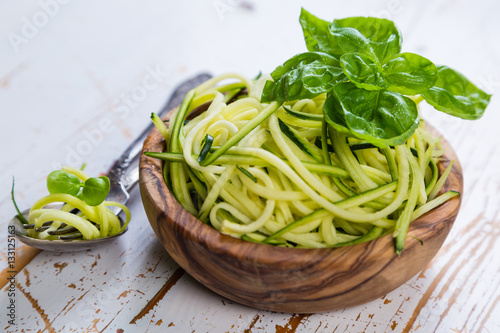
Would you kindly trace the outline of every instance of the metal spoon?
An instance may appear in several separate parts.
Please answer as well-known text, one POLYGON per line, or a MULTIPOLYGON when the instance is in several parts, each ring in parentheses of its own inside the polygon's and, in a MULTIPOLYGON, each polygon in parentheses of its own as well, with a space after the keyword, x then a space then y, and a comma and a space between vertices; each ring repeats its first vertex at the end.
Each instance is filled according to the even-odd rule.
MULTIPOLYGON (((149 133, 153 128, 155 124, 150 124, 141 134, 125 151, 121 156, 113 165, 107 173, 111 185, 107 200, 116 201, 125 204, 129 199, 131 189, 137 184, 139 177, 139 156, 143 142, 149 133)), ((26 244, 43 250, 61 252, 70 252, 86 250, 104 245, 108 241, 123 235, 127 229, 118 234, 108 237, 89 240, 66 240, 62 239, 54 240, 47 240, 32 238, 27 235, 27 230, 16 215, 10 220, 9 225, 15 227, 15 233, 19 240, 26 244)), ((187 92, 210 78, 211 74, 202 73, 180 84, 174 91, 166 104, 158 114, 161 117, 180 104, 187 92)), ((115 207, 113 212, 120 217, 121 209, 115 207)), ((21 213, 27 218, 29 209, 21 213)))

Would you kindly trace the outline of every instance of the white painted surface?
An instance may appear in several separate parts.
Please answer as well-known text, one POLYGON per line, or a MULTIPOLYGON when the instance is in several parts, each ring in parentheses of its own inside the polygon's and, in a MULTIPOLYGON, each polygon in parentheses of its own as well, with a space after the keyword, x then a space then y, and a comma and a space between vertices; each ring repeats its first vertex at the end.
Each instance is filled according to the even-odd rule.
MULTIPOLYGON (((149 114, 159 110, 175 85, 185 78, 202 71, 218 74, 234 70, 250 76, 271 70, 290 56, 305 50, 298 19, 301 5, 324 19, 361 15, 383 16, 394 20, 403 32, 404 48, 460 70, 477 84, 491 93, 500 93, 500 45, 498 41, 500 2, 492 0, 467 1, 463 0, 413 1, 405 0, 284 2, 256 0, 166 1, 128 1, 29 0, 0 2, 0 189, 0 227, 1 271, 7 266, 7 222, 15 213, 10 201, 10 186, 14 175, 19 206, 26 208, 45 193, 45 176, 60 164, 86 162, 89 174, 103 173, 149 122, 149 114)), ((500 155, 498 129, 500 118, 498 99, 494 97, 485 116, 477 122, 467 122, 432 112, 424 112, 425 118, 439 129, 455 148, 464 169, 465 185, 462 210, 442 250, 424 271, 401 287, 382 298, 361 306, 334 312, 304 316, 259 311, 233 303, 209 291, 185 274, 145 313, 141 311, 179 269, 156 239, 146 219, 137 189, 133 191, 130 207, 134 216, 129 231, 120 239, 103 248, 88 252, 69 254, 40 253, 17 274, 16 281, 16 325, 8 325, 8 285, 0 292, 0 330, 11 332, 172 332, 500 332, 500 214, 500 155)))

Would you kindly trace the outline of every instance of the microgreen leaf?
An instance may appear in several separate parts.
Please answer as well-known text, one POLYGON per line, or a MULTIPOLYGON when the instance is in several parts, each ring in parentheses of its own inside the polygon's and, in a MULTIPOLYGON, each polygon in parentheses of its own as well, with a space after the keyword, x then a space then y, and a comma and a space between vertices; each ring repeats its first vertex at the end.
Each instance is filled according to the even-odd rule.
POLYGON ((97 178, 93 177, 89 178, 85 181, 84 186, 82 190, 82 198, 88 205, 92 206, 96 206, 102 203, 106 198, 109 192, 110 188, 110 182, 108 177, 103 176, 97 178))
POLYGON ((261 98, 262 102, 276 101, 280 102, 289 101, 300 99, 312 98, 322 93, 330 91, 335 83, 345 78, 339 63, 338 59, 328 54, 319 52, 308 52, 296 55, 274 70, 271 74, 274 81, 267 81, 261 98))
POLYGON ((381 148, 404 143, 414 132, 419 123, 417 107, 413 100, 398 93, 386 90, 370 91, 356 87, 353 83, 345 82, 337 84, 327 98, 324 105, 325 118, 329 125, 335 129, 364 140, 381 148))
POLYGON ((48 175, 47 180, 47 188, 50 194, 62 193, 69 194, 75 196, 78 194, 82 185, 82 181, 76 176, 67 172, 59 170, 54 170, 48 175))
POLYGON ((480 89, 473 84, 464 76, 458 72, 446 66, 438 66, 438 78, 434 86, 422 94, 425 100, 436 109, 438 110, 460 118, 472 120, 481 118, 490 100, 491 96, 480 89))

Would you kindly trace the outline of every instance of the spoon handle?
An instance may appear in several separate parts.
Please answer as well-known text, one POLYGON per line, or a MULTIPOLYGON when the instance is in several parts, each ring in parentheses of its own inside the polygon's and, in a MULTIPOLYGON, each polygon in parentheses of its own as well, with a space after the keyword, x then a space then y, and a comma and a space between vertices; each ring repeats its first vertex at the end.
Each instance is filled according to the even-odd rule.
MULTIPOLYGON (((118 201, 124 204, 129 200, 129 192, 139 180, 139 156, 144 140, 155 125, 152 122, 141 134, 124 152, 119 159, 116 160, 108 172, 107 175, 110 180, 111 186, 110 191, 108 196, 108 200, 118 201)), ((184 97, 189 91, 212 77, 210 74, 202 73, 180 84, 174 91, 165 105, 157 115, 161 118, 174 108, 179 105, 184 97)))

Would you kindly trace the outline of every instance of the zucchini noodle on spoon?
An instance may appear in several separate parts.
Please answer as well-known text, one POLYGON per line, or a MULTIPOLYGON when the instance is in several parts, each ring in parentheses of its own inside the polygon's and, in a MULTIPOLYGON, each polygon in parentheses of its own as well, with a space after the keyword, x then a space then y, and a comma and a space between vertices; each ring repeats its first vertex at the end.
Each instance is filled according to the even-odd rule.
POLYGON ((109 190, 109 181, 107 177, 91 178, 81 170, 65 166, 49 175, 47 185, 51 194, 41 198, 33 204, 29 212, 27 224, 34 226, 26 231, 28 237, 48 240, 67 239, 79 239, 88 240, 109 237, 118 234, 126 229, 131 217, 128 207, 118 202, 104 200, 109 190), (110 208, 112 206, 118 207, 124 212, 126 217, 122 226, 120 220, 110 208), (61 208, 53 208, 56 203, 62 204, 61 208), (90 189, 81 191, 80 187, 90 189), (44 228, 44 223, 51 224, 44 228))

